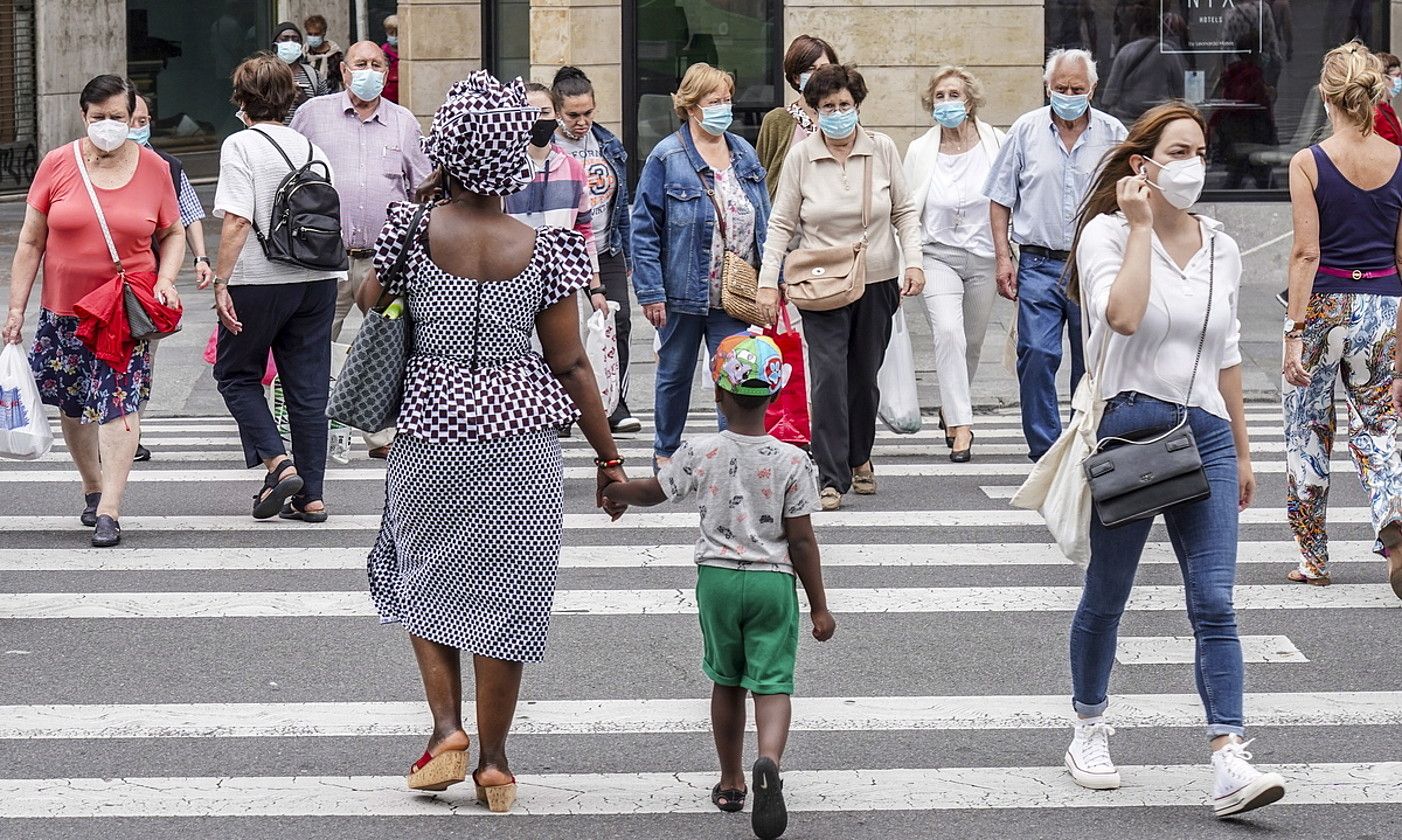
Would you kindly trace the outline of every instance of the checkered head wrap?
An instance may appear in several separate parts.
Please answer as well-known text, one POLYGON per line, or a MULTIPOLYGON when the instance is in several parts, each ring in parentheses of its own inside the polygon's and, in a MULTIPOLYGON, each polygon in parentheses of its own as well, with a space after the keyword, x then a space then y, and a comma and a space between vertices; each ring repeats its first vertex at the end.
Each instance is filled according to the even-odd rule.
POLYGON ((520 77, 505 85, 483 69, 453 85, 434 117, 428 134, 421 139, 423 151, 434 165, 443 168, 466 189, 474 193, 505 196, 518 192, 532 181, 533 169, 527 151, 531 129, 540 109, 530 106, 520 77))

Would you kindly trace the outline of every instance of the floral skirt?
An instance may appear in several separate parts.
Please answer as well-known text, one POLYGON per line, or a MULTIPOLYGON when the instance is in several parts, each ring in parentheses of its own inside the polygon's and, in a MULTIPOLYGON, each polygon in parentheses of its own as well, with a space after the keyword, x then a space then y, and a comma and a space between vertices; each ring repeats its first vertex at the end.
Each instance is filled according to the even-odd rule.
POLYGON ((135 413, 149 400, 152 363, 148 342, 137 343, 127 370, 119 372, 97 358, 75 335, 79 322, 77 316, 63 316, 41 308, 37 332, 30 358, 42 403, 58 407, 64 416, 101 424, 135 413))

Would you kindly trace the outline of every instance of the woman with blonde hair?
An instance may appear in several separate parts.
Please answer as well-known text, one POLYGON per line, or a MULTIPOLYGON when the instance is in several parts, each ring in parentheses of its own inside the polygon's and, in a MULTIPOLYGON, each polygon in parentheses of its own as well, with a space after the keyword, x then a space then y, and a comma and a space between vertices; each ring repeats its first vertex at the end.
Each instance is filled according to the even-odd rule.
MULTIPOLYGON (((698 350, 704 340, 711 355, 724 337, 746 330, 747 326, 721 309, 720 284, 723 261, 728 250, 753 265, 763 252, 770 207, 763 169, 752 146, 731 131, 734 82, 730 75, 703 62, 690 66, 672 100, 682 126, 654 148, 643 167, 632 215, 633 287, 645 315, 661 336, 656 378, 654 458, 660 463, 669 458, 680 444, 688 411, 698 350)), ((718 423, 724 428, 724 417, 718 414, 718 423)))
POLYGON ((921 101, 936 124, 909 145, 903 168, 920 220, 926 282, 922 298, 931 326, 940 392, 940 416, 952 462, 972 460, 973 422, 970 387, 976 371, 996 289, 995 254, 987 199, 981 190, 1005 137, 1001 131, 976 117, 984 102, 981 82, 964 67, 946 65, 936 70, 921 101))
MULTIPOLYGON (((1195 440, 1209 494, 1168 507, 1162 515, 1180 565, 1194 638, 1196 683, 1206 714, 1213 775, 1212 804, 1216 817, 1228 817, 1267 805, 1285 794, 1281 776, 1255 770, 1244 739, 1243 663, 1233 603, 1239 515, 1255 494, 1241 384, 1240 327, 1237 312, 1242 263, 1238 246, 1217 221, 1188 212, 1202 191, 1205 175, 1206 127, 1200 114, 1184 102, 1171 102, 1148 110, 1103 161, 1080 213, 1067 294, 1082 307, 1087 331, 1086 364, 1105 409, 1097 433, 1100 439, 1140 439, 1184 426, 1195 440)), ((1114 732, 1104 718, 1120 623, 1154 517, 1141 518, 1112 528, 1102 524, 1098 505, 1089 524, 1090 559, 1069 639, 1075 731, 1063 762, 1077 785, 1101 791, 1120 787, 1120 775, 1109 754, 1108 739, 1114 732)))
POLYGON ((1331 583, 1325 522, 1336 411, 1335 381, 1341 377, 1350 414, 1348 445, 1369 500, 1376 552, 1388 558, 1388 577, 1394 592, 1402 598, 1402 469, 1396 445, 1398 413, 1402 406, 1402 379, 1398 379, 1399 273, 1399 225, 1402 221, 1402 152, 1375 132, 1375 108, 1389 89, 1380 63, 1361 43, 1350 43, 1326 53, 1318 87, 1334 132, 1329 138, 1296 154, 1289 165, 1294 234, 1284 335, 1283 401, 1287 462, 1287 514, 1302 557, 1288 576, 1293 581, 1321 586, 1331 583))

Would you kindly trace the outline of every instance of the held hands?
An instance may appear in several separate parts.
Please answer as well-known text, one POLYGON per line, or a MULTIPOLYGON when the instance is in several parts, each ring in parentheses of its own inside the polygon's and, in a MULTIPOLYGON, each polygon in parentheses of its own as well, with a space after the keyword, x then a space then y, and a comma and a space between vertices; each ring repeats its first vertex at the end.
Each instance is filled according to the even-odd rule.
POLYGON ((1284 339, 1284 357, 1283 372, 1286 382, 1293 386, 1300 387, 1308 386, 1310 380, 1310 375, 1302 361, 1303 340, 1299 338, 1288 338, 1284 339))
POLYGON ((826 609, 812 611, 810 617, 813 625, 812 634, 815 639, 820 642, 829 640, 834 634, 836 627, 835 617, 826 609))
POLYGON ((1153 226, 1153 212, 1149 200, 1150 188, 1142 175, 1123 176, 1117 183, 1117 203, 1132 228, 1148 228, 1153 226))
POLYGON ((597 506, 610 516, 611 521, 617 521, 627 509, 627 505, 611 500, 605 492, 608 487, 614 484, 627 483, 627 478, 621 466, 615 467, 600 467, 597 472, 596 499, 597 506))
POLYGON ((1017 301, 1017 269, 1010 255, 1006 256, 999 255, 996 260, 996 282, 999 295, 1011 301, 1017 301))
POLYGON ((667 322, 666 307, 665 303, 661 302, 645 304, 642 307, 644 315, 648 321, 654 328, 659 329, 665 326, 667 322))
POLYGON ((914 267, 906 268, 904 283, 901 294, 904 297, 913 297, 921 294, 925 285, 925 276, 922 268, 914 267))

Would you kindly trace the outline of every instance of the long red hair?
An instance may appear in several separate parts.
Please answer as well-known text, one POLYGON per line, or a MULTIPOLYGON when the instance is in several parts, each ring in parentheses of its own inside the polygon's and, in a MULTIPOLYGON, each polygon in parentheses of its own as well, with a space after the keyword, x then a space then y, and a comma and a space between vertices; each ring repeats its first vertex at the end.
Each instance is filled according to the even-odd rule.
POLYGON ((1079 279, 1074 255, 1086 224, 1098 216, 1118 212, 1117 187, 1121 178, 1135 174, 1128 161, 1135 154, 1151 158, 1167 126, 1175 121, 1186 119, 1194 121, 1206 136, 1207 131, 1205 121, 1196 108, 1183 100, 1175 100, 1154 107, 1145 112, 1131 127, 1126 138, 1106 153, 1097 171, 1095 179, 1080 208, 1072 250, 1072 258, 1068 261, 1066 295, 1079 303, 1079 279))

